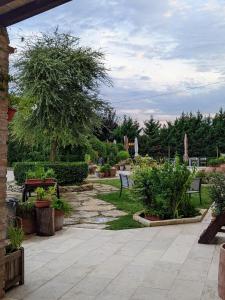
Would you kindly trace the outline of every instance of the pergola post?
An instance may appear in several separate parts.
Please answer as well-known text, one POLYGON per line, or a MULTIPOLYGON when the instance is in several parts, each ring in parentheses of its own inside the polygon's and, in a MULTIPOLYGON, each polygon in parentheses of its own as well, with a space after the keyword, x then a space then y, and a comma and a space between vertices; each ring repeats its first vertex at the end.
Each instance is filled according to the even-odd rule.
POLYGON ((9 55, 10 49, 8 36, 6 28, 0 26, 0 298, 4 296, 4 279, 5 273, 4 262, 5 250, 6 228, 6 210, 5 206, 6 192, 6 184, 7 162, 7 149, 8 127, 7 115, 8 109, 8 75, 9 55))

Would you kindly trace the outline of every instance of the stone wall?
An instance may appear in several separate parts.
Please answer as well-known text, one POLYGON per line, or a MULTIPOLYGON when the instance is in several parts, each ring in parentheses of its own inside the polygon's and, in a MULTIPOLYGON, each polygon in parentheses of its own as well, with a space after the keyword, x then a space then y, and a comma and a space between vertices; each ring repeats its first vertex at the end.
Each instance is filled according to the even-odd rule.
POLYGON ((7 142, 8 130, 7 128, 8 124, 7 120, 8 102, 7 96, 8 88, 8 58, 10 50, 9 46, 9 42, 7 32, 5 28, 0 27, 0 298, 4 296, 4 290, 3 292, 4 282, 4 263, 5 247, 5 229, 6 213, 5 208, 6 186, 7 158, 7 142))

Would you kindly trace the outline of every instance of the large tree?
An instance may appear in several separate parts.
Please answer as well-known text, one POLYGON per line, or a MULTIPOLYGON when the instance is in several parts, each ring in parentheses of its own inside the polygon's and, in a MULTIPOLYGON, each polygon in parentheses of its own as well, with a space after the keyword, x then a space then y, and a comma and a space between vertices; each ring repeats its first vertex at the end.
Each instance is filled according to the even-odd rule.
POLYGON ((129 140, 130 141, 134 141, 135 137, 138 137, 142 129, 137 121, 132 119, 131 117, 125 115, 123 118, 122 123, 119 125, 117 127, 114 131, 113 133, 114 137, 118 142, 123 143, 124 141, 124 136, 127 136, 129 140))
POLYGON ((16 81, 18 85, 21 100, 18 105, 18 113, 14 123, 13 130, 16 137, 29 144, 44 142, 50 148, 50 160, 55 161, 58 147, 77 144, 81 141, 97 127, 100 121, 99 115, 106 106, 105 102, 99 98, 99 88, 101 84, 109 84, 111 83, 107 75, 107 71, 104 64, 104 55, 101 51, 97 51, 79 45, 79 39, 66 33, 59 33, 57 30, 52 33, 44 34, 34 37, 27 42, 23 52, 21 52, 15 65, 17 72, 16 81))

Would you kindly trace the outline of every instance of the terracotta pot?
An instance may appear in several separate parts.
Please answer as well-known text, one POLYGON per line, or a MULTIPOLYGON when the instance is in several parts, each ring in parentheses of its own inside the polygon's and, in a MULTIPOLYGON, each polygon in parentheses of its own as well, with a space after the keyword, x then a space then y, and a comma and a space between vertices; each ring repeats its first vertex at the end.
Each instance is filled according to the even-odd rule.
POLYGON ((36 233, 36 223, 34 217, 30 216, 31 217, 22 218, 22 228, 25 234, 31 234, 36 233))
POLYGON ((225 244, 222 244, 220 248, 220 255, 219 264, 218 281, 218 293, 221 299, 224 300, 225 300, 225 244))
POLYGON ((51 178, 47 178, 43 180, 43 183, 46 184, 54 184, 56 182, 55 179, 51 178))
POLYGON ((14 116, 17 111, 16 109, 9 107, 8 110, 8 122, 12 121, 12 120, 14 116))
POLYGON ((116 172, 118 170, 114 167, 113 166, 110 170, 110 177, 115 177, 116 176, 116 172))
POLYGON ((63 228, 64 220, 64 214, 63 212, 59 210, 55 210, 54 214, 55 218, 55 231, 58 231, 62 229, 63 228))
POLYGON ((38 185, 42 184, 43 181, 39 179, 27 179, 25 182, 25 184, 38 185))
POLYGON ((51 201, 47 200, 36 200, 35 205, 36 208, 46 208, 50 207, 51 201))
POLYGON ((95 174, 97 167, 96 165, 90 165, 89 168, 89 174, 93 175, 94 174, 95 174))

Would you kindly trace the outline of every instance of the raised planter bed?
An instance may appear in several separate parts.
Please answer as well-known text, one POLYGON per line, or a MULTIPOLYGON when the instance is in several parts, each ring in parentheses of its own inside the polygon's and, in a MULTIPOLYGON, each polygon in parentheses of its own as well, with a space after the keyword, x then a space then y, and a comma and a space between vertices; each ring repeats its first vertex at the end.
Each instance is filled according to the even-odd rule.
POLYGON ((24 284, 24 249, 21 247, 20 249, 14 252, 5 255, 5 290, 7 290, 11 288, 17 284, 21 285, 24 284))
POLYGON ((176 219, 158 220, 154 221, 144 218, 144 211, 138 212, 133 215, 133 219, 138 222, 147 227, 161 226, 172 225, 181 224, 185 224, 192 223, 201 222, 208 210, 206 209, 201 209, 200 211, 200 215, 195 217, 186 218, 176 219))

